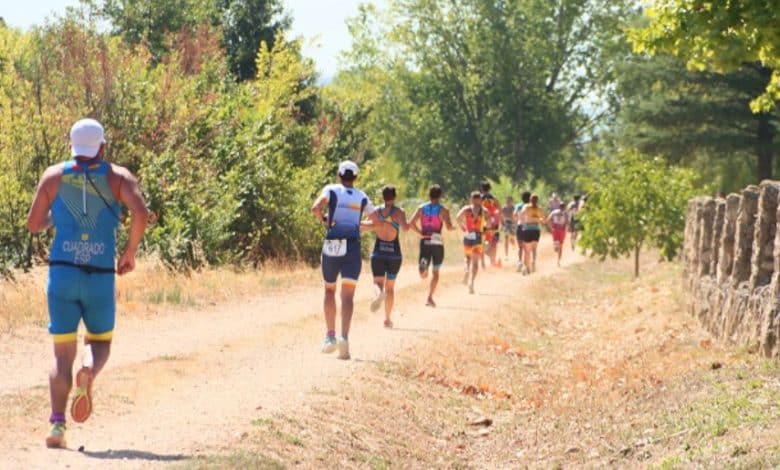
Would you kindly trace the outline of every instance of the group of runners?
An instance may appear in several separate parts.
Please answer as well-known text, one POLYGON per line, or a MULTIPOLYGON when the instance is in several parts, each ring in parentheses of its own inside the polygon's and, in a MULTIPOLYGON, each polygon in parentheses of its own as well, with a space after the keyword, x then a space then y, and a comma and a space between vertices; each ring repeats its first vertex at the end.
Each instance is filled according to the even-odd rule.
POLYGON ((441 186, 434 184, 429 189, 429 201, 417 207, 410 218, 396 205, 397 189, 389 184, 382 188, 382 204, 376 207, 365 193, 354 186, 358 176, 358 165, 351 161, 343 161, 338 168, 339 183, 326 185, 312 207, 313 216, 326 227, 321 258, 322 275, 325 283, 324 306, 326 334, 322 348, 323 354, 338 351, 338 359, 350 359, 349 334, 354 307, 353 299, 362 264, 360 238, 363 231, 375 232, 375 241, 371 256, 371 267, 375 293, 370 309, 376 313, 384 304, 384 327, 393 328, 392 313, 395 300, 395 283, 403 261, 399 237, 401 232, 411 230, 420 237, 418 268, 421 279, 431 277, 426 302, 426 306, 435 307, 434 293, 437 287, 444 258, 443 229, 454 230, 456 226, 463 232, 464 266, 463 282, 472 295, 475 291, 475 281, 480 269, 486 266, 485 257, 494 268, 503 266, 497 252, 501 233, 505 234, 505 260, 509 255, 509 245, 517 243, 518 270, 526 275, 536 271, 537 246, 544 226, 548 226, 552 233, 559 267, 567 231, 574 249, 579 228, 578 215, 583 203, 578 195, 567 207, 555 193, 548 206, 548 214, 540 207, 538 195, 525 192, 516 206, 510 196, 503 207, 490 192, 489 182, 481 182, 479 190, 469 193, 469 203, 460 208, 453 221, 449 211, 441 202, 443 194, 441 186), (341 278, 341 335, 336 336, 336 293, 339 274, 341 278))
MULTIPOLYGON (((92 413, 92 389, 94 381, 108 360, 115 321, 115 274, 124 275, 134 270, 136 253, 148 222, 149 212, 135 176, 126 168, 103 160, 106 143, 103 126, 93 119, 81 119, 70 130, 71 160, 48 167, 40 180, 28 214, 27 227, 33 233, 56 228, 50 252, 46 293, 50 320, 48 329, 53 339, 54 364, 49 377, 51 405, 50 430, 45 441, 50 448, 65 448, 66 411, 75 378, 75 389, 70 406, 70 414, 74 422, 85 422, 92 413), (122 205, 127 208, 130 220, 126 243, 119 259, 115 260, 117 231, 121 224, 122 205), (82 365, 74 377, 73 368, 77 355, 77 331, 82 319, 86 328, 82 365)), ((326 331, 322 353, 338 352, 338 359, 350 359, 349 334, 354 308, 353 299, 361 268, 361 232, 372 231, 377 237, 370 257, 375 293, 370 309, 375 312, 384 306, 384 325, 391 329, 396 279, 402 263, 399 232, 413 230, 420 238, 418 265, 420 277, 429 281, 426 306, 436 307, 434 298, 444 257, 443 230, 462 230, 465 262, 463 281, 473 294, 475 280, 486 256, 494 267, 502 265, 497 252, 501 232, 515 235, 522 271, 528 273, 535 271, 536 249, 542 225, 550 223, 560 259, 566 227, 570 227, 573 245, 576 239, 576 214, 581 205, 578 200, 568 209, 559 204, 546 217, 535 195, 524 193, 520 204, 515 206, 510 197, 502 209, 486 182, 470 195, 469 203, 458 210, 453 222, 448 208, 441 204, 443 189, 434 183, 429 190, 429 200, 415 209, 411 217, 395 204, 398 190, 390 184, 382 188, 382 204, 376 207, 365 193, 354 186, 359 172, 358 165, 351 161, 342 161, 338 168, 339 183, 325 186, 312 207, 312 214, 324 225, 325 235, 322 247, 321 266, 325 287, 323 303, 326 331), (340 336, 336 338, 337 282, 340 275, 340 336)))

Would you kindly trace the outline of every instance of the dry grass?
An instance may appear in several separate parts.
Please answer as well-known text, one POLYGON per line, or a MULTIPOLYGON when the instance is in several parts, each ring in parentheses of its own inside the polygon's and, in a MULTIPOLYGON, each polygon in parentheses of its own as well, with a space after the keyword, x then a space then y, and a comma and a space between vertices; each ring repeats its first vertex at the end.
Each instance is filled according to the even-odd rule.
POLYGON ((535 281, 533 297, 519 305, 502 304, 493 315, 457 334, 420 344, 397 360, 362 369, 358 376, 312 395, 309 406, 291 413, 255 417, 237 455, 252 455, 253 450, 274 461, 310 467, 381 468, 498 468, 587 466, 679 468, 692 466, 750 468, 780 465, 780 449, 775 438, 780 416, 780 373, 776 363, 717 347, 684 310, 685 301, 677 267, 657 264, 646 265, 644 278, 636 283, 629 278, 629 264, 589 262, 551 279, 535 281))
MULTIPOLYGON (((209 268, 189 273, 179 273, 168 270, 158 261, 152 258, 146 258, 139 261, 135 272, 123 277, 117 277, 117 309, 124 315, 153 315, 167 310, 196 309, 243 300, 262 294, 285 292, 297 289, 319 285, 321 277, 319 268, 297 263, 270 262, 258 269, 240 269, 233 267, 209 268)), ((48 314, 45 296, 47 267, 38 267, 27 273, 17 273, 14 280, 0 279, 0 334, 9 334, 21 327, 45 327, 48 322, 48 314)), ((460 236, 457 232, 445 233, 447 264, 461 263, 460 236)), ((419 238, 411 232, 402 236, 402 251, 406 257, 406 263, 415 263, 418 255, 419 238)), ((363 244, 373 248, 373 238, 367 235, 363 244)), ((370 272, 369 266, 364 266, 364 272, 370 272)))
MULTIPOLYGON (((147 315, 169 310, 200 308, 241 300, 263 293, 284 291, 303 286, 316 285, 319 281, 319 271, 313 268, 299 265, 269 264, 258 270, 241 270, 230 267, 207 269, 186 274, 173 272, 165 268, 162 264, 150 258, 139 261, 135 272, 123 277, 117 277, 117 309, 124 315, 147 315)), ((0 280, 0 333, 11 333, 17 328, 31 326, 46 326, 48 319, 45 290, 47 268, 39 267, 30 272, 17 275, 15 280, 0 280)))

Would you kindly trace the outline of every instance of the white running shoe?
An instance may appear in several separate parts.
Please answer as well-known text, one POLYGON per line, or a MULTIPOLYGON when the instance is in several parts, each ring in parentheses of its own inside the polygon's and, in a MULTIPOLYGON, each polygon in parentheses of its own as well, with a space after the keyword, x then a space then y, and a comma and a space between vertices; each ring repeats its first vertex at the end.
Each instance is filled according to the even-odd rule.
POLYGON ((337 348, 337 342, 335 337, 326 336, 321 351, 322 353, 329 354, 335 352, 337 348))
POLYGON ((338 359, 343 360, 350 360, 351 358, 349 350, 349 344, 347 339, 340 338, 338 342, 338 351, 339 349, 338 359))
POLYGON ((379 310, 386 297, 386 292, 378 287, 379 286, 374 285, 375 291, 375 296, 370 306, 370 311, 375 312, 379 310))

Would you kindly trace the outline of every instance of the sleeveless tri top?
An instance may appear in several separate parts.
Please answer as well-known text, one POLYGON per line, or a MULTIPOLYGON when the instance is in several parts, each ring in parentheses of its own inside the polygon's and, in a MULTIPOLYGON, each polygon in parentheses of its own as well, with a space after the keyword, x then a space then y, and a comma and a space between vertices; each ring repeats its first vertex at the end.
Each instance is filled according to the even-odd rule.
POLYGON ((466 228, 468 232, 482 233, 485 225, 485 221, 484 212, 482 207, 480 207, 477 214, 474 214, 472 209, 470 209, 465 213, 466 228))
POLYGON ((398 236, 400 229, 400 225, 392 218, 396 211, 396 207, 394 205, 387 216, 383 215, 383 207, 378 208, 376 212, 380 221, 389 223, 396 229, 396 235, 392 241, 386 241, 376 238, 374 249, 372 253, 372 257, 392 258, 394 259, 401 258, 401 250, 398 236))
POLYGON ((347 239, 360 240, 360 222, 364 213, 369 214, 374 212, 375 208, 363 191, 350 187, 346 187, 341 184, 326 185, 321 194, 327 198, 328 204, 327 222, 328 226, 326 239, 347 239))
POLYGON ((116 230, 118 226, 121 206, 114 196, 108 181, 109 163, 101 161, 95 162, 66 161, 58 191, 51 207, 52 219, 55 230, 55 235, 50 252, 50 264, 71 265, 87 269, 96 268, 101 271, 113 271, 115 262, 116 242, 116 230))
POLYGON ((441 216, 442 205, 437 202, 433 203, 430 202, 423 205, 422 208, 421 226, 424 238, 430 238, 433 233, 442 233, 443 222, 441 216))

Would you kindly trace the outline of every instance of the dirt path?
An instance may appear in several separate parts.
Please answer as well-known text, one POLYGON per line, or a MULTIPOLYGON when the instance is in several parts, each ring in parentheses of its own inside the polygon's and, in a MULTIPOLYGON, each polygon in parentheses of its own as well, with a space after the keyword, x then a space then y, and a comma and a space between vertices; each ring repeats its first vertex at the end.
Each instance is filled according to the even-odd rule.
MULTIPOLYGON (((450 267, 443 275, 436 310, 422 305, 427 291, 408 262, 399 280, 394 331, 382 329, 382 314, 369 314, 370 276, 363 275, 358 290, 355 321, 350 339, 353 361, 344 362, 318 352, 322 329, 320 288, 311 288, 280 296, 259 296, 252 301, 200 311, 166 314, 152 320, 124 320, 118 325, 112 359, 97 383, 95 414, 86 425, 70 425, 68 440, 70 450, 84 446, 84 452, 45 450, 42 445, 46 430, 43 421, 48 414, 46 372, 49 362, 48 338, 43 330, 1 339, 0 350, 6 360, 0 363, 0 396, 5 424, 0 431, 3 453, 0 466, 34 468, 49 466, 98 467, 108 463, 131 467, 144 467, 229 450, 259 413, 305 406, 307 395, 327 386, 332 380, 353 374, 367 362, 384 359, 433 335, 442 334, 494 309, 498 305, 517 301, 524 293, 528 280, 510 269, 485 271, 477 278, 476 295, 469 295, 460 281, 461 270, 450 267)), ((544 275, 555 271, 549 238, 540 245, 539 274, 544 275)), ((580 257, 567 252, 566 263, 578 262, 580 257)))

